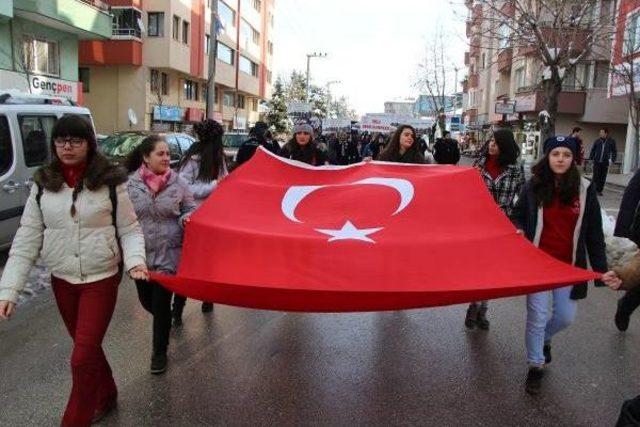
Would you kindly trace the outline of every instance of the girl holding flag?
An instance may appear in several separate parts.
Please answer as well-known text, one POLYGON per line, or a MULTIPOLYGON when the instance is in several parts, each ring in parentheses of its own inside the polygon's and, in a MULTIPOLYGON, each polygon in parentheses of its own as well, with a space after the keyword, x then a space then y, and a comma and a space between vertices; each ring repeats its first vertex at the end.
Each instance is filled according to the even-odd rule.
MULTIPOLYGON (((505 129, 495 130, 487 148, 473 165, 478 169, 487 188, 502 211, 506 216, 513 220, 513 205, 525 182, 525 176, 523 168, 518 162, 520 151, 516 143, 512 131, 505 129)), ((489 322, 486 317, 488 301, 472 302, 468 308, 465 320, 465 326, 470 329, 477 327, 484 330, 489 329, 489 322)))
MULTIPOLYGON (((550 138, 544 144, 544 156, 532 169, 533 176, 525 185, 517 202, 514 217, 519 230, 540 249, 559 260, 583 268, 592 267, 594 271, 605 272, 607 267, 601 212, 594 186, 581 176, 576 164, 578 146, 574 138, 557 136, 550 138)), ((587 297, 587 283, 576 285, 527 295, 526 347, 529 368, 525 388, 530 395, 540 393, 545 364, 551 363, 551 338, 574 322, 578 300, 587 297), (547 315, 550 301, 553 305, 551 316, 547 315)))

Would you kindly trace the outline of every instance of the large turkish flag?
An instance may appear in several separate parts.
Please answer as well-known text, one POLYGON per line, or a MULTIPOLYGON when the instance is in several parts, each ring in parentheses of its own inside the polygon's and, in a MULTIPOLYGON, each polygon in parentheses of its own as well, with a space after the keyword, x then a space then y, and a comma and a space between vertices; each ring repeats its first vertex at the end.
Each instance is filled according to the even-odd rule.
POLYGON ((600 275, 559 262, 536 248, 520 235, 495 204, 476 170, 465 167, 394 164, 374 162, 343 167, 315 168, 276 157, 263 150, 258 150, 252 160, 233 172, 194 214, 186 227, 184 245, 177 276, 152 275, 153 279, 179 294, 197 299, 244 307, 289 311, 328 312, 391 310, 444 305, 524 294, 596 278, 600 275))

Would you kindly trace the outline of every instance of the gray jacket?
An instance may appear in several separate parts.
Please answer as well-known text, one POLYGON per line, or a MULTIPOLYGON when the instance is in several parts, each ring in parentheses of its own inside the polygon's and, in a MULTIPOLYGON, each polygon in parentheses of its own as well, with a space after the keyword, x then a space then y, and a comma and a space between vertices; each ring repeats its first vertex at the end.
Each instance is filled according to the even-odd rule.
POLYGON ((145 237, 145 242, 147 265, 150 270, 166 273, 175 273, 179 262, 183 239, 183 222, 196 208, 193 196, 189 189, 188 184, 173 171, 165 188, 154 197, 137 170, 129 176, 128 187, 129 195, 145 237))

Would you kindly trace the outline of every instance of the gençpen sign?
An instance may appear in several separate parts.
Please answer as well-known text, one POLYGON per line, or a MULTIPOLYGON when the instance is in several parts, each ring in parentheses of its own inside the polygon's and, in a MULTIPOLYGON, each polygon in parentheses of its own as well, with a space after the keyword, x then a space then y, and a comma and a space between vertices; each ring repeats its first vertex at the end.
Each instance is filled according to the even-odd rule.
POLYGON ((40 76, 30 76, 29 83, 31 88, 31 92, 37 94, 52 95, 67 98, 75 102, 78 102, 78 83, 76 82, 68 81, 40 76))

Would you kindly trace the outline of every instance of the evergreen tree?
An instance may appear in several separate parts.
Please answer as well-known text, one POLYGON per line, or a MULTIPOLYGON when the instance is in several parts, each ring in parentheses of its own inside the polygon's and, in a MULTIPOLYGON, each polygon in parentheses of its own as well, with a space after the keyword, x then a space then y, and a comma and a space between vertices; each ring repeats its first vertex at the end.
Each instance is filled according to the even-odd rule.
POLYGON ((310 86, 310 96, 309 101, 312 105, 312 114, 319 118, 323 118, 327 117, 328 111, 328 107, 329 99, 328 94, 322 87, 316 86, 310 86))
POLYGON ((290 121, 287 115, 287 111, 286 96, 281 78, 278 78, 275 83, 271 99, 269 102, 269 110, 266 115, 266 120, 269 125, 274 127, 276 133, 285 133, 289 132, 290 125, 290 121))

